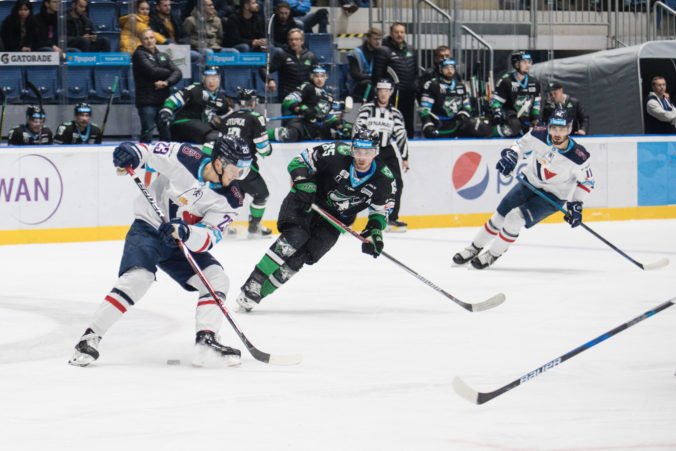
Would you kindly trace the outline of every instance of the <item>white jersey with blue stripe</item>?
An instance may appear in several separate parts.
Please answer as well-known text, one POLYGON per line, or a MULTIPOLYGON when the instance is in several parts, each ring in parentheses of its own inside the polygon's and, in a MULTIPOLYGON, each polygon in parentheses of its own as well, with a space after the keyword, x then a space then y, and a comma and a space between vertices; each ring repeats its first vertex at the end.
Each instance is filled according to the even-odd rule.
POLYGON ((590 162, 590 155, 584 147, 576 143, 573 139, 569 139, 569 146, 565 149, 559 149, 553 146, 547 131, 531 131, 515 142, 510 148, 519 153, 519 159, 526 159, 526 166, 522 172, 533 185, 553 194, 559 198, 570 201, 584 201, 594 187, 595 183, 590 162))
MULTIPOLYGON (((148 189, 162 211, 168 219, 180 218, 190 225, 190 237, 185 243, 192 252, 208 251, 221 240, 223 232, 237 216, 237 211, 242 205, 243 197, 236 181, 226 187, 202 180, 202 169, 211 162, 210 157, 192 145, 170 142, 159 142, 151 145, 139 144, 133 146, 139 155, 141 163, 159 173, 148 189)), ((135 217, 148 223, 158 229, 161 221, 143 195, 134 202, 134 211, 135 217)))

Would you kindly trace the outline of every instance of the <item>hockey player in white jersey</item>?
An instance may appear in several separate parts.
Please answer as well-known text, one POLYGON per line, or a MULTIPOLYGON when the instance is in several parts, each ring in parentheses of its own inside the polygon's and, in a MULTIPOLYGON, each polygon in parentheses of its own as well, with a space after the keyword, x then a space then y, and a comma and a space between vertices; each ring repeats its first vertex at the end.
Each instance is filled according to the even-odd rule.
MULTIPOLYGON (((526 159, 522 175, 531 184, 561 206, 567 203, 568 214, 564 218, 573 228, 581 224, 583 202, 595 185, 590 162, 590 156, 586 149, 571 139, 572 121, 566 110, 558 109, 553 112, 546 130, 528 132, 525 136, 519 139, 508 149, 503 150, 497 168, 502 175, 510 176, 521 159, 526 159)), ((453 256, 453 263, 464 264, 469 261, 476 269, 483 269, 494 263, 518 237, 522 226, 529 228, 559 210, 529 189, 519 183, 514 186, 501 201, 492 217, 484 224, 470 245, 453 256)))
POLYGON ((134 203, 135 218, 126 237, 117 281, 98 308, 86 330, 75 347, 75 352, 69 363, 78 366, 87 366, 99 357, 99 341, 112 325, 122 317, 124 313, 141 300, 153 282, 158 266, 186 290, 198 292, 196 311, 196 340, 193 365, 200 366, 213 355, 231 365, 239 364, 240 351, 223 345, 218 341, 217 334, 224 318, 216 300, 192 269, 176 242, 179 238, 190 251, 215 291, 224 299, 229 287, 229 280, 222 267, 208 251, 221 240, 223 231, 237 217, 237 210, 243 205, 243 197, 238 187, 238 180, 244 179, 250 170, 252 155, 246 143, 238 137, 224 136, 217 139, 210 156, 191 145, 172 142, 160 142, 153 145, 122 143, 113 151, 113 165, 119 168, 147 166, 160 173, 147 190, 170 221, 163 224, 144 196, 139 196, 134 203))

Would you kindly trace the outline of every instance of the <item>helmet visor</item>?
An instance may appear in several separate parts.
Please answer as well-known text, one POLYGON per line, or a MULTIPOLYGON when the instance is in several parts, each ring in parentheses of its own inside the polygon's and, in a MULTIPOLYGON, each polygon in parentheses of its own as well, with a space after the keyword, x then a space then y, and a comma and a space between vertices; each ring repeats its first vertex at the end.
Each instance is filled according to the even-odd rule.
POLYGON ((352 144, 351 152, 353 157, 358 158, 373 158, 377 155, 377 150, 373 142, 365 140, 355 140, 352 144))
POLYGON ((230 178, 238 180, 242 180, 246 178, 250 171, 251 167, 252 160, 239 160, 235 163, 229 162, 228 161, 224 168, 224 174, 230 178))

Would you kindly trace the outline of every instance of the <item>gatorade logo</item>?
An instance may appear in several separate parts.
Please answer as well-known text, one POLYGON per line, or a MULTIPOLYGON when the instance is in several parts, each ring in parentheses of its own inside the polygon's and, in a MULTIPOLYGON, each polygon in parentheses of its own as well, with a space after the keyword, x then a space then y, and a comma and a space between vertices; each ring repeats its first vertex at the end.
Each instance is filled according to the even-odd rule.
POLYGON ((452 179, 454 187, 458 194, 464 199, 471 200, 478 198, 484 193, 488 184, 489 176, 489 171, 480 154, 475 152, 466 152, 457 159, 454 165, 452 173, 452 179))

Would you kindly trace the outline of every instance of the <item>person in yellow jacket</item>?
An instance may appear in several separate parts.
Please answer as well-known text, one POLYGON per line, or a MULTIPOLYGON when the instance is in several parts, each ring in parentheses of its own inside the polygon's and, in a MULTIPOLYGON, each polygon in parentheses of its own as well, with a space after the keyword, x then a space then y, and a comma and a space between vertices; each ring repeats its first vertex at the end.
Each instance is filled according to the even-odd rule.
MULTIPOLYGON (((148 1, 142 0, 137 3, 137 13, 123 16, 119 19, 120 26, 122 30, 120 36, 120 52, 133 53, 141 43, 140 38, 141 32, 147 29, 150 29, 149 22, 150 7, 148 1)), ((166 43, 166 37, 159 33, 154 32, 157 44, 162 44, 166 43)))

